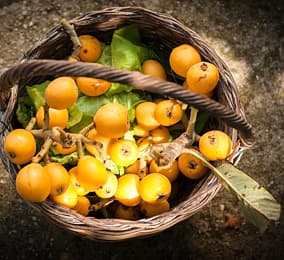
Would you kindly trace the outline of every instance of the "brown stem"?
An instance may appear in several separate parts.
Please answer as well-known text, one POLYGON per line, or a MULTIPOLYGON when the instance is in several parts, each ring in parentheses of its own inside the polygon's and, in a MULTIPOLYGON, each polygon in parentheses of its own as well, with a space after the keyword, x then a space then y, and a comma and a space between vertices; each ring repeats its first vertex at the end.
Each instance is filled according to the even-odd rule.
POLYGON ((49 149, 51 146, 53 142, 53 141, 49 136, 45 141, 43 145, 41 146, 41 150, 32 158, 32 162, 38 163, 39 162, 40 162, 43 157, 48 153, 49 149))
POLYGON ((76 32, 73 25, 70 24, 66 19, 62 19, 61 22, 62 25, 65 30, 69 35, 73 44, 73 48, 72 57, 78 58, 78 56, 81 46, 81 44, 76 32))
POLYGON ((43 105, 44 113, 43 126, 43 130, 45 130, 49 128, 49 119, 50 121, 49 116, 49 107, 45 102, 43 105))
POLYGON ((94 123, 93 122, 91 123, 82 129, 79 133, 85 136, 93 127, 94 129, 94 123))
POLYGON ((188 136, 185 132, 183 134, 170 143, 166 143, 153 145, 149 148, 149 152, 150 156, 154 159, 158 166, 163 167, 169 167, 174 161, 182 152, 185 147, 189 147, 193 144, 194 140, 193 138, 192 140, 192 136, 188 136))
POLYGON ((111 203, 114 202, 114 199, 110 198, 111 199, 102 199, 98 202, 94 204, 93 203, 90 207, 90 211, 97 211, 107 206, 111 203))
POLYGON ((77 151, 78 157, 79 159, 83 157, 84 156, 84 152, 82 144, 82 141, 79 139, 76 140, 77 151))
POLYGON ((193 136, 195 131, 195 125, 197 117, 198 111, 199 110, 193 107, 191 107, 190 114, 190 119, 188 123, 187 129, 186 130, 186 134, 189 136, 193 136))
POLYGON ((32 117, 27 125, 25 129, 29 131, 31 131, 33 128, 36 122, 36 118, 34 117, 32 117))

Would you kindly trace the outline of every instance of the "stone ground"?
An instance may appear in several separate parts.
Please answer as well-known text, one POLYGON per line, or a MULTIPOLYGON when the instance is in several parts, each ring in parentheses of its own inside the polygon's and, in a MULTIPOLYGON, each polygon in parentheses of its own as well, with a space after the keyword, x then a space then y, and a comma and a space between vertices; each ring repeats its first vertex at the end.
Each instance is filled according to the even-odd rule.
MULTIPOLYGON (((2 70, 11 66, 49 29, 59 23, 62 17, 72 18, 88 11, 100 9, 109 6, 123 6, 127 5, 140 6, 170 14, 177 18, 197 32, 221 55, 231 69, 240 88, 240 94, 248 118, 254 127, 257 140, 255 148, 245 153, 238 167, 246 172, 269 190, 282 205, 284 204, 284 144, 283 140, 284 116, 283 24, 283 4, 279 1, 251 1, 247 0, 231 1, 176 1, 162 0, 126 1, 112 0, 106 1, 80 0, 56 0, 44 1, 36 0, 24 1, 0 0, 0 33, 1 37, 0 52, 0 69, 2 70)), ((0 176, 0 259, 148 259, 218 259, 284 259, 284 225, 283 216, 278 223, 272 223, 264 234, 260 234, 256 228, 245 221, 239 229, 228 229, 224 227, 225 213, 231 213, 238 217, 242 218, 239 204, 230 193, 222 189, 212 201, 195 216, 151 238, 114 243, 95 242, 83 239, 50 222, 38 212, 28 206, 17 194, 6 170, 1 165, 0 176)))

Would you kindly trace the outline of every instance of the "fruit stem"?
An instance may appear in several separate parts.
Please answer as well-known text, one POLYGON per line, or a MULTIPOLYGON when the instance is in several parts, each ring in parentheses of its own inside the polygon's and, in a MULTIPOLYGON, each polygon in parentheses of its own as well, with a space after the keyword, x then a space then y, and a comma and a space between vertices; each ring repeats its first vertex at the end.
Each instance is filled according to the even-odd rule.
POLYGON ((190 117, 186 131, 186 134, 189 136, 193 136, 195 133, 195 128, 196 118, 197 120, 198 109, 197 109, 193 107, 191 107, 190 113, 190 117))
POLYGON ((66 19, 62 19, 61 22, 62 25, 65 30, 69 35, 73 44, 73 51, 71 55, 73 57, 77 59, 78 57, 79 51, 81 47, 81 44, 76 32, 73 25, 70 24, 66 19))
POLYGON ((83 157, 84 156, 84 152, 81 139, 77 139, 76 142, 77 151, 78 157, 79 159, 83 157))
POLYGON ((41 147, 41 150, 32 158, 32 162, 36 163, 40 162, 43 157, 48 153, 49 149, 51 146, 53 142, 53 140, 49 137, 47 137, 44 143, 41 147))
POLYGON ((108 199, 103 199, 96 203, 91 205, 90 207, 90 211, 97 211, 107 206, 111 203, 114 202, 114 199, 112 198, 108 199))
POLYGON ((27 125, 25 129, 28 131, 31 131, 33 128, 36 122, 36 118, 34 117, 32 117, 27 125))
POLYGON ((49 106, 45 103, 43 104, 44 114, 43 125, 42 129, 45 130, 49 128, 49 106))

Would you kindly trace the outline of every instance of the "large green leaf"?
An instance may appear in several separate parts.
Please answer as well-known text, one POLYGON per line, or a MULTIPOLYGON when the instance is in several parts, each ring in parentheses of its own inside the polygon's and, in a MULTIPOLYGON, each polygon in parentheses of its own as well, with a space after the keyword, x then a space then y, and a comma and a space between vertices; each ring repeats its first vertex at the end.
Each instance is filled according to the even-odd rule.
POLYGON ((244 211, 244 215, 247 220, 259 228, 260 232, 264 232, 268 225, 269 221, 276 221, 280 219, 281 206, 274 198, 265 188, 260 186, 256 181, 243 172, 241 171, 231 164, 227 162, 223 162, 221 165, 216 168, 210 163, 209 163, 203 155, 197 151, 192 149, 185 149, 185 151, 191 154, 197 158, 215 174, 218 178, 221 184, 235 195, 242 203, 242 207, 244 211))

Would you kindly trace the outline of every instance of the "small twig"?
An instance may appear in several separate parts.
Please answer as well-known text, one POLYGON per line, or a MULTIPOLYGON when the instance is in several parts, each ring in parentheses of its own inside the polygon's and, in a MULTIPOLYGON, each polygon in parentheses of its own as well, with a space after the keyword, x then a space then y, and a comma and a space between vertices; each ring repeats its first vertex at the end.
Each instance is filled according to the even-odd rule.
POLYGON ((191 135, 190 137, 185 133, 181 135, 173 141, 168 143, 159 144, 153 145, 149 148, 149 155, 154 159, 158 166, 167 168, 168 167, 172 164, 175 159, 179 156, 186 147, 190 147, 193 144, 194 140, 191 135))
POLYGON ((103 199, 94 204, 93 203, 90 207, 90 211, 97 211, 107 206, 113 202, 114 202, 114 199, 112 198, 108 199, 103 199))
POLYGON ((91 123, 82 129, 79 133, 85 136, 90 130, 94 128, 94 123, 93 122, 91 123))
POLYGON ((191 107, 190 113, 190 117, 186 131, 186 134, 189 136, 193 136, 195 132, 195 125, 197 117, 198 111, 199 110, 193 107, 191 107))
POLYGON ((49 119, 50 121, 49 116, 49 107, 45 102, 43 105, 44 112, 43 127, 42 126, 43 130, 50 128, 49 127, 49 119))
POLYGON ((84 152, 81 139, 77 139, 76 142, 77 151, 78 157, 79 159, 83 157, 84 156, 84 152))
POLYGON ((33 116, 27 125, 25 129, 29 131, 31 131, 33 128, 36 122, 36 118, 34 117, 33 116))
POLYGON ((71 55, 73 57, 78 58, 78 56, 81 46, 81 44, 76 32, 73 25, 72 25, 65 19, 63 19, 62 18, 61 23, 63 27, 69 35, 73 44, 73 51, 71 55))
POLYGON ((53 142, 53 141, 49 136, 45 141, 43 145, 41 146, 41 150, 32 158, 32 162, 40 162, 43 157, 48 153, 49 149, 51 146, 53 142))

